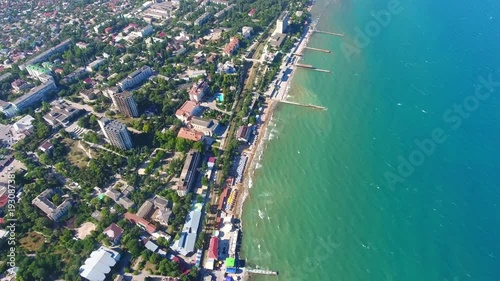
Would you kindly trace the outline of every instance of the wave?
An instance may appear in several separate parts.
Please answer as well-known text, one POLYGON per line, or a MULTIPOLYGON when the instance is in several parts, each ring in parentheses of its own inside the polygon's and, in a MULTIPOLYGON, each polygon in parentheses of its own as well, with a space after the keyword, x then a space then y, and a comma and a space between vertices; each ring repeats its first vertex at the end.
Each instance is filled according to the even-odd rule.
POLYGON ((262 219, 264 219, 264 212, 259 209, 258 212, 259 217, 262 219))

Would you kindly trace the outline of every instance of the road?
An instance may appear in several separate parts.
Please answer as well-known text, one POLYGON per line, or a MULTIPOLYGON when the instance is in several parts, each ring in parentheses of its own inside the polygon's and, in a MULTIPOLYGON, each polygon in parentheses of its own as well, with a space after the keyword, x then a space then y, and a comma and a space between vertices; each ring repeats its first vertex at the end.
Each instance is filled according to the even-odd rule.
POLYGON ((207 102, 203 102, 202 101, 201 106, 206 107, 219 112, 232 116, 232 112, 226 111, 221 109, 217 107, 216 102, 214 99, 213 101, 207 102))

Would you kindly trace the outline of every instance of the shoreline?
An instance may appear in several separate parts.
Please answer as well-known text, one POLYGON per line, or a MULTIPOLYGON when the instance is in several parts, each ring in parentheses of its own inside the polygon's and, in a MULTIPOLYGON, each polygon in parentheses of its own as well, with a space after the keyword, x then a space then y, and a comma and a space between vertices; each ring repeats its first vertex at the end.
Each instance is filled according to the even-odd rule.
MULTIPOLYGON (((265 104, 261 119, 261 124, 257 131, 256 138, 253 149, 248 152, 248 163, 243 173, 243 181, 238 188, 241 196, 238 196, 233 215, 240 220, 240 228, 243 232, 242 218, 244 205, 246 200, 250 195, 250 189, 252 188, 254 175, 260 160, 266 149, 266 141, 271 140, 267 138, 269 125, 272 120, 274 112, 280 101, 288 100, 289 96, 290 87, 298 67, 294 65, 301 59, 309 40, 313 33, 313 28, 315 24, 311 17, 306 26, 297 44, 285 56, 276 79, 272 81, 268 90, 271 94, 266 97, 265 104), (281 73, 287 69, 289 66, 292 70, 286 81, 279 84, 280 88, 276 89, 275 81, 281 78, 281 73), (288 59, 291 63, 291 66, 287 63, 288 59)), ((245 271, 242 278, 243 281, 251 279, 251 275, 245 271)), ((316 2, 307 9, 311 12, 316 2)))
MULTIPOLYGON (((257 139, 253 148, 249 153, 248 165, 245 168, 243 175, 243 182, 240 186, 241 196, 238 196, 238 199, 235 208, 234 216, 241 220, 245 200, 249 195, 249 190, 252 186, 252 181, 258 161, 254 161, 256 154, 259 161, 265 150, 266 135, 268 130, 268 126, 273 116, 274 112, 280 100, 287 100, 289 97, 290 86, 293 82, 293 79, 297 70, 296 66, 292 64, 292 71, 289 75, 284 88, 283 93, 279 93, 281 86, 274 98, 270 96, 266 97, 261 126, 258 128, 257 139)), ((309 22, 296 47, 295 47, 284 57, 281 72, 286 68, 286 56, 290 55, 296 57, 291 61, 294 63, 302 58, 294 54, 302 54, 309 40, 313 33, 311 27, 313 23, 309 22)), ((270 86, 273 87, 274 79, 270 86)), ((276 78, 279 79, 279 73, 276 78)))
MULTIPOLYGON (((272 92, 266 98, 261 127, 258 129, 257 140, 255 141, 255 145, 249 153, 249 157, 248 164, 245 168, 243 175, 243 182, 240 186, 242 187, 242 192, 237 201, 235 208, 234 216, 241 220, 245 198, 249 196, 249 190, 252 186, 252 180, 258 161, 255 161, 255 155, 258 154, 260 159, 264 152, 265 137, 266 135, 269 123, 272 119, 274 111, 279 101, 288 99, 289 97, 290 86, 298 68, 293 64, 302 59, 302 55, 313 33, 313 27, 318 23, 313 21, 311 17, 306 26, 296 46, 285 55, 281 66, 280 73, 286 69, 287 64, 286 59, 287 56, 293 56, 291 69, 292 69, 286 82, 284 82, 285 86, 282 94, 278 92, 283 88, 278 89, 274 99, 272 93, 275 91, 275 81, 280 78, 280 74, 270 83, 270 88, 265 92, 272 92)), ((310 13, 317 2, 315 2, 307 9, 310 13)))

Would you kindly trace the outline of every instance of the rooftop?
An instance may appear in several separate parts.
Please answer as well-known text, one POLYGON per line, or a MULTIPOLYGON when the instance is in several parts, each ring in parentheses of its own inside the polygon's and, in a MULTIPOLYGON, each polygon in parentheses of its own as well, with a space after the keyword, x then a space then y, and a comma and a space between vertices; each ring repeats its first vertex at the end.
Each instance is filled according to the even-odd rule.
POLYGON ((101 246, 98 250, 91 253, 89 258, 85 262, 85 264, 80 267, 80 276, 93 281, 103 281, 106 279, 106 275, 111 271, 111 267, 115 265, 120 258, 120 254, 117 252, 108 248, 101 246))

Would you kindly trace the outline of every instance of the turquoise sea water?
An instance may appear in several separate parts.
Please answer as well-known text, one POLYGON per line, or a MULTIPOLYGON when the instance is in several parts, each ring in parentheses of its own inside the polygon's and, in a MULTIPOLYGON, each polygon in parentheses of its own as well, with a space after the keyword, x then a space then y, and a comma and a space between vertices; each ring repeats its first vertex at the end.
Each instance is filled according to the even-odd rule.
POLYGON ((250 266, 266 267, 280 272, 279 277, 256 277, 255 280, 392 280, 418 281, 450 280, 500 280, 500 141, 500 87, 464 117, 454 112, 454 105, 472 101, 476 86, 481 84, 479 75, 500 82, 500 3, 494 0, 464 1, 401 0, 402 11, 392 16, 390 23, 371 39, 370 43, 349 59, 342 54, 342 42, 354 45, 356 28, 362 29, 374 19, 373 15, 389 6, 387 0, 340 0, 325 7, 326 0, 319 0, 314 9, 315 16, 321 14, 318 29, 346 33, 343 38, 319 34, 312 36, 309 46, 332 49, 333 55, 307 51, 302 62, 335 71, 333 75, 299 69, 294 78, 290 99, 329 107, 325 112, 283 105, 278 108, 269 127, 270 139, 254 176, 251 190, 244 207, 242 254, 250 266), (444 131, 446 140, 414 167, 414 173, 400 177, 401 181, 391 186, 385 178, 388 172, 397 175, 401 159, 407 159, 418 147, 414 142, 430 138, 435 128, 444 131))

